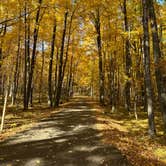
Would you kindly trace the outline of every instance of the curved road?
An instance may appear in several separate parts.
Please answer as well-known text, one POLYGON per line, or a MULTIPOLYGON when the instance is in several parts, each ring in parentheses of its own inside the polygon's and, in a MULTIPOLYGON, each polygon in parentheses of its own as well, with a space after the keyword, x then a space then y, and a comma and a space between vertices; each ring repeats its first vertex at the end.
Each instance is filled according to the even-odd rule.
POLYGON ((104 133, 96 128, 96 124, 100 124, 104 123, 95 119, 96 114, 100 115, 93 106, 93 103, 84 98, 77 98, 63 108, 58 112, 52 115, 52 117, 41 121, 34 127, 29 130, 17 134, 4 142, 0 142, 0 166, 128 166, 130 165, 126 159, 121 153, 118 149, 110 145, 104 144, 101 141, 102 137, 104 137, 104 133))

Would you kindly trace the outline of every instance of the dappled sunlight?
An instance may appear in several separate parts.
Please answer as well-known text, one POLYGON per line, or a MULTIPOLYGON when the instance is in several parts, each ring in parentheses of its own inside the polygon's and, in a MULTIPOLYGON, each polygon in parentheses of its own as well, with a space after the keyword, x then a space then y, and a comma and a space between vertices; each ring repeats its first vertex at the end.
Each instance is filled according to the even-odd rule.
POLYGON ((100 147, 98 146, 88 146, 84 145, 81 145, 74 147, 74 149, 72 150, 77 151, 90 152, 94 151, 96 149, 100 147))
POLYGON ((0 0, 0 122, 0 165, 11 166, 80 166, 131 166, 130 162, 135 166, 166 166, 166 47, 166 0, 48 0, 0 0))
POLYGON ((93 163, 99 164, 100 163, 101 165, 105 158, 104 156, 94 155, 92 156, 87 157, 87 160, 92 162, 93 163))
POLYGON ((68 139, 59 139, 54 141, 54 142, 58 143, 62 143, 68 141, 68 139))
MULTIPOLYGON (((103 114, 103 116, 97 116, 97 119, 103 121, 105 125, 99 126, 101 127, 101 131, 104 131, 103 143, 112 144, 119 148, 127 157, 134 165, 138 166, 142 165, 149 166, 149 165, 164 166, 166 162, 165 162, 164 158, 166 154, 165 145, 164 141, 165 142, 164 138, 157 137, 151 140, 147 133, 148 125, 146 116, 147 112, 141 112, 141 110, 138 114, 138 120, 135 120, 134 115, 132 115, 126 114, 126 110, 117 110, 120 112, 112 113, 108 113, 108 109, 107 111, 107 115, 103 114)), ((156 121, 160 121, 159 115, 158 117, 157 115, 156 120, 156 121)), ((156 129, 160 129, 158 125, 156 129)))
POLYGON ((59 112, 51 114, 51 117, 42 120, 34 127, 29 130, 17 134, 4 142, 2 142, 0 150, 0 156, 3 158, 0 163, 5 163, 5 161, 8 161, 15 164, 15 163, 19 166, 31 166, 29 165, 38 166, 38 165, 45 166, 60 166, 64 165, 65 166, 69 165, 74 166, 99 166, 106 163, 109 165, 109 163, 116 163, 112 165, 121 166, 121 162, 124 163, 124 166, 128 166, 129 164, 125 159, 121 152, 112 145, 104 144, 101 141, 104 135, 103 131, 98 130, 104 125, 104 121, 96 119, 96 114, 100 114, 97 110, 85 103, 80 102, 78 103, 70 104, 63 108, 59 112), (17 159, 17 161, 12 161, 13 157, 17 159))
POLYGON ((17 139, 9 141, 7 144, 11 145, 14 144, 26 142, 37 141, 53 138, 58 137, 60 135, 64 134, 65 132, 66 131, 62 131, 57 128, 53 127, 49 127, 39 130, 40 129, 35 129, 25 132, 27 133, 23 135, 19 135, 17 138, 17 139))
POLYGON ((43 160, 40 158, 32 158, 34 159, 30 159, 22 166, 43 166, 44 164, 43 160))
POLYGON ((69 109, 64 109, 63 113, 64 112, 81 112, 86 110, 82 108, 71 108, 69 109))
MULTIPOLYGON (((124 152, 127 156, 131 156, 130 160, 148 160, 152 161, 153 155, 157 156, 164 161, 165 153, 161 147, 159 147, 154 151, 148 144, 143 147, 139 146, 145 143, 144 141, 148 142, 148 138, 145 134, 147 127, 147 122, 146 118, 140 118, 136 120, 131 116, 125 114, 125 112, 119 113, 124 116, 123 120, 117 113, 113 113, 105 115, 100 108, 96 108, 83 102, 75 102, 75 103, 67 105, 57 112, 53 112, 49 118, 44 118, 35 126, 30 130, 20 133, 1 144, 2 154, 0 149, 0 163, 15 163, 19 166, 34 165, 50 165, 50 162, 58 166, 65 165, 78 166, 88 166, 107 165, 104 163, 111 163, 116 166, 121 166, 121 161, 123 161, 121 154, 112 144, 116 146, 124 152), (136 137, 141 130, 140 137, 136 137), (14 157, 16 160, 12 161, 10 160, 14 157), (17 154, 14 152, 17 151, 17 154)), ((159 163, 154 158, 153 163, 159 163)))
POLYGON ((154 154, 158 156, 160 159, 166 163, 166 153, 165 149, 161 148, 158 148, 154 150, 154 154))
POLYGON ((112 127, 118 129, 120 131, 127 132, 127 130, 125 126, 121 126, 123 125, 123 121, 118 122, 120 121, 114 121, 114 120, 104 116, 98 116, 96 117, 99 121, 103 121, 103 124, 96 124, 97 129, 102 130, 107 130, 111 128, 109 127, 112 127))
POLYGON ((73 129, 74 133, 76 130, 78 132, 86 129, 90 127, 91 126, 85 125, 77 125, 79 126, 75 126, 73 129))

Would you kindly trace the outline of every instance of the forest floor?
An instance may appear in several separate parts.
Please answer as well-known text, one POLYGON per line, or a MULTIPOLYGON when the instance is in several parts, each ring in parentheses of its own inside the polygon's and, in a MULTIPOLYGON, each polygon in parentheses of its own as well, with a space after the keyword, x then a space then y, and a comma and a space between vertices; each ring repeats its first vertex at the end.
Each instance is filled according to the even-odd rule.
POLYGON ((103 140, 106 143, 111 144, 115 146, 122 151, 122 152, 127 158, 134 166, 166 166, 166 137, 163 132, 162 125, 162 121, 160 113, 157 111, 155 111, 155 119, 157 132, 157 136, 154 138, 150 138, 148 134, 148 128, 147 113, 143 111, 139 111, 138 114, 138 119, 136 120, 133 112, 129 115, 124 109, 125 108, 119 108, 117 111, 113 112, 110 111, 110 108, 104 108, 104 115, 97 118, 99 120, 104 120, 106 125, 100 126, 102 131, 104 130, 105 132, 105 136, 103 140))
MULTIPOLYGON (((134 166, 166 166, 166 140, 161 131, 161 126, 157 124, 157 130, 159 134, 156 138, 150 139, 147 135, 147 122, 146 113, 142 113, 138 115, 139 120, 135 120, 133 115, 126 114, 126 113, 123 109, 119 109, 117 112, 111 113, 109 108, 102 108, 95 102, 89 98, 83 97, 78 97, 56 109, 50 109, 44 105, 37 106, 25 112, 21 110, 14 110, 12 107, 8 109, 5 122, 5 130, 0 136, 0 166, 42 166, 46 165, 67 166, 94 166, 100 165, 103 166, 123 166, 132 164, 134 166)), ((160 121, 160 118, 155 120, 160 121)))

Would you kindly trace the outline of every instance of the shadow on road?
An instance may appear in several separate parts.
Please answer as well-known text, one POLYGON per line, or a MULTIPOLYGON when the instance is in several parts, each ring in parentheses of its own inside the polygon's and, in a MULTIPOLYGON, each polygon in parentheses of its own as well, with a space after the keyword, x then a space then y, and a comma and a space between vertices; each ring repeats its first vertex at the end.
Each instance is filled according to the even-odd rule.
POLYGON ((112 146, 103 144, 100 141, 104 135, 101 131, 97 130, 96 125, 104 123, 101 121, 97 121, 95 117, 97 113, 98 114, 93 106, 93 104, 82 98, 76 99, 64 108, 62 108, 60 112, 53 114, 51 118, 45 119, 39 122, 37 126, 31 129, 18 134, 11 138, 1 143, 0 148, 0 166, 6 166, 11 164, 11 166, 73 166, 126 166, 130 165, 125 158, 118 149, 112 146))

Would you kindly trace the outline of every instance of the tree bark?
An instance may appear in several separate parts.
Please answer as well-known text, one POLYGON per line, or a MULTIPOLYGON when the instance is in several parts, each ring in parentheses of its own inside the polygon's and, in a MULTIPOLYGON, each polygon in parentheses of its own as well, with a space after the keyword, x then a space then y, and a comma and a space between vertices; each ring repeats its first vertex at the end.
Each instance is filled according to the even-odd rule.
POLYGON ((0 94, 3 94, 3 83, 2 78, 3 80, 3 75, 1 71, 1 69, 3 61, 3 37, 5 36, 7 28, 7 24, 5 22, 5 25, 2 25, 2 28, 0 32, 0 94))
POLYGON ((114 112, 115 108, 115 99, 116 101, 115 94, 115 61, 114 63, 115 57, 113 57, 114 52, 113 54, 112 52, 110 56, 109 69, 110 77, 109 78, 109 82, 110 88, 109 86, 110 90, 110 102, 109 100, 110 104, 111 108, 112 106, 112 112, 114 112))
POLYGON ((55 102, 55 107, 58 107, 60 102, 61 93, 62 89, 63 77, 63 63, 64 51, 65 41, 66 33, 67 25, 68 11, 66 11, 64 17, 64 25, 62 38, 61 45, 60 55, 59 62, 59 68, 58 72, 59 71, 58 75, 58 79, 57 88, 55 102))
POLYGON ((39 92, 39 103, 41 103, 41 96, 43 84, 43 74, 44 68, 45 58, 45 54, 44 41, 42 41, 42 64, 41 68, 40 79, 39 92))
MULTIPOLYGON (((16 100, 17 91, 18 87, 19 72, 20 57, 20 53, 21 39, 21 34, 20 36, 21 28, 21 20, 19 20, 18 36, 18 38, 17 50, 16 61, 14 74, 13 85, 12 100, 12 105, 14 105, 16 100)), ((20 10, 20 14, 21 16, 21 12, 20 10)))
POLYGON ((166 134, 166 92, 164 80, 160 66, 160 62, 162 57, 160 46, 160 42, 158 32, 157 22, 156 17, 154 6, 153 0, 149 0, 148 6, 149 8, 149 14, 151 22, 152 35, 153 45, 153 52, 155 64, 155 72, 157 85, 158 93, 158 98, 160 105, 160 109, 162 114, 164 125, 164 131, 166 134))
POLYGON ((40 15, 42 0, 39 0, 39 7, 37 11, 35 25, 33 36, 33 47, 32 54, 31 65, 29 73, 29 77, 27 85, 27 100, 26 105, 27 103, 27 107, 28 109, 28 105, 30 98, 32 87, 33 75, 35 66, 36 58, 36 50, 37 44, 38 34, 39 28, 39 24, 40 18, 39 20, 40 15))
POLYGON ((56 95, 57 91, 58 80, 58 76, 59 62, 59 48, 57 47, 56 59, 55 72, 54 86, 54 97, 53 104, 55 108, 56 95))
MULTIPOLYGON (((25 30, 24 36, 25 44, 24 42, 25 46, 24 59, 24 110, 26 110, 28 108, 27 103, 27 58, 28 50, 27 52, 28 47, 27 42, 27 18, 26 14, 24 18, 25 30)), ((27 4, 25 0, 24 12, 27 13, 27 4)))
POLYGON ((149 29, 148 24, 149 26, 148 11, 148 5, 146 0, 142 0, 143 12, 143 28, 144 38, 143 43, 144 49, 144 53, 145 61, 144 59, 145 75, 145 83, 146 91, 145 89, 146 95, 146 107, 148 115, 149 131, 149 135, 151 136, 155 136, 156 134, 154 118, 153 104, 152 95, 152 87, 151 80, 150 63, 150 51, 149 34, 149 29))
POLYGON ((8 96, 9 84, 9 76, 6 84, 7 84, 5 91, 5 95, 4 104, 3 108, 1 121, 0 132, 2 132, 4 125, 5 116, 7 103, 8 96))
POLYGON ((71 86, 73 73, 73 60, 74 56, 73 58, 73 52, 70 60, 70 63, 68 65, 68 71, 67 76, 66 87, 65 96, 68 102, 70 95, 71 97, 71 92, 70 94, 71 90, 71 86))
MULTIPOLYGON (((132 60, 131 61, 130 48, 130 42, 128 36, 125 42, 125 52, 126 68, 126 74, 127 78, 125 86, 125 107, 127 111, 130 111, 131 104, 130 101, 130 95, 131 97, 130 92, 131 84, 130 80, 131 76, 131 72, 130 72, 132 60)), ((124 15, 124 22, 125 32, 129 33, 129 27, 127 15, 127 6, 126 2, 127 4, 126 0, 124 0, 123 3, 123 7, 124 7, 123 11, 124 15)))
POLYGON ((2 93, 2 73, 1 69, 2 65, 2 58, 3 60, 2 55, 2 45, 1 47, 2 44, 0 42, 0 96, 2 93))
POLYGON ((73 18, 75 11, 75 9, 72 13, 71 18, 70 16, 69 28, 68 37, 66 49, 65 58, 64 62, 62 76, 62 80, 64 78, 66 66, 68 59, 68 55, 70 42, 71 34, 72 26, 73 18))
POLYGON ((101 104, 104 105, 104 78, 103 63, 102 49, 101 34, 101 30, 100 15, 100 10, 99 7, 96 11, 95 26, 97 34, 97 45, 98 49, 99 63, 99 99, 101 104))
POLYGON ((51 108, 53 105, 53 103, 52 90, 53 92, 52 87, 52 69, 53 61, 55 46, 56 31, 56 26, 57 28, 56 24, 56 20, 54 20, 53 32, 51 46, 51 50, 49 63, 49 67, 48 80, 48 100, 49 98, 48 102, 51 108))
POLYGON ((5 98, 4 102, 3 111, 1 122, 1 126, 0 131, 2 132, 4 124, 5 117, 6 109, 7 102, 8 94, 8 88, 5 93, 5 98))

